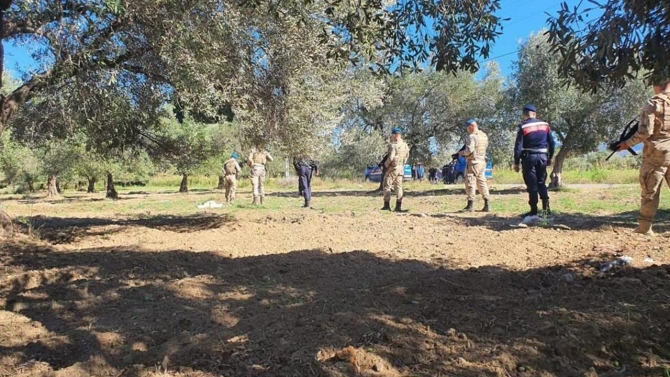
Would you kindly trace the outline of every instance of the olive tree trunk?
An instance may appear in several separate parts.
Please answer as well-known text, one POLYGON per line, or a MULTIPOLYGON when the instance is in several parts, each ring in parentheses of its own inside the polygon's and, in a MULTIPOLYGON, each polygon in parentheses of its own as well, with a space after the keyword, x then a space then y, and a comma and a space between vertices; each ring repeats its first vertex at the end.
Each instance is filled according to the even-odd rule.
POLYGON ((57 179, 55 175, 48 175, 47 190, 47 198, 54 198, 59 196, 59 191, 57 185, 57 179))
POLYGON ((92 178, 88 178, 88 184, 87 193, 94 193, 95 191, 95 184, 97 181, 98 180, 94 177, 90 177, 92 178))
POLYGON ((188 193, 188 176, 187 174, 183 174, 182 180, 180 186, 179 193, 188 193))
POLYGON ((562 181, 562 176, 561 178, 564 162, 568 154, 568 150, 564 148, 560 148, 559 153, 554 157, 553 168, 551 173, 550 178, 549 188, 557 188, 562 186, 563 182, 562 181))
POLYGON ((117 200, 119 197, 118 198, 118 193, 115 188, 113 180, 113 176, 112 173, 108 172, 107 174, 106 191, 106 198, 117 200))

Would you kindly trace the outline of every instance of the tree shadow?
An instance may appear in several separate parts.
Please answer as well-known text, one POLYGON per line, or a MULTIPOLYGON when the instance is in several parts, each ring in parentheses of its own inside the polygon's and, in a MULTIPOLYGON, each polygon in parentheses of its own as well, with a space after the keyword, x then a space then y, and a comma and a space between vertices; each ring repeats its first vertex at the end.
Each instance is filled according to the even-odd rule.
POLYGON ((21 233, 30 234, 35 234, 41 239, 56 244, 71 243, 85 237, 109 236, 129 227, 142 227, 159 230, 180 233, 189 233, 212 229, 217 229, 235 221, 233 214, 218 214, 168 215, 141 216, 136 218, 118 220, 106 218, 93 218, 49 217, 40 215, 26 218, 15 225, 21 233))
MULTIPOLYGON (((542 227, 560 229, 568 231, 572 230, 577 231, 608 230, 612 228, 635 228, 637 225, 638 211, 629 211, 621 213, 604 215, 583 213, 559 213, 552 216, 552 219, 545 224, 541 224, 542 227)), ((481 226, 496 231, 511 231, 517 229, 523 218, 516 216, 501 216, 494 214, 490 214, 483 217, 462 217, 460 221, 469 226, 481 226)), ((664 209, 659 209, 654 222, 653 230, 658 233, 670 232, 670 210, 664 209)))
POLYGON ((18 366, 32 359, 46 362, 51 369, 84 370, 93 375, 139 376, 143 369, 163 365, 186 376, 243 375, 272 376, 418 375, 501 376, 582 375, 592 369, 603 376, 623 369, 635 376, 660 375, 670 359, 670 329, 667 324, 670 283, 668 266, 617 269, 607 274, 598 273, 587 261, 521 271, 494 266, 464 269, 412 260, 400 260, 363 251, 333 254, 319 250, 302 250, 284 254, 229 259, 213 253, 195 253, 178 250, 157 253, 131 249, 108 248, 58 252, 47 247, 16 243, 1 246, 0 257, 10 273, 0 284, 0 302, 4 309, 0 324, 15 339, 7 345, 0 345, 0 362, 15 359, 18 366), (41 336, 29 338, 29 328, 42 329, 41 336))

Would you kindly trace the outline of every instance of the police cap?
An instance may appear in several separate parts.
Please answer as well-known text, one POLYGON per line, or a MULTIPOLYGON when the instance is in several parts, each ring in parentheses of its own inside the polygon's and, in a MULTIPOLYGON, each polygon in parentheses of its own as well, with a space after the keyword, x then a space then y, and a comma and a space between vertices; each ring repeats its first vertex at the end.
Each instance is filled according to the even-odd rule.
POLYGON ((394 134, 402 134, 402 129, 400 127, 396 127, 394 128, 393 128, 391 133, 394 134))
POLYGON ((536 112, 536 108, 535 106, 531 104, 528 104, 524 106, 523 111, 534 112, 536 112))

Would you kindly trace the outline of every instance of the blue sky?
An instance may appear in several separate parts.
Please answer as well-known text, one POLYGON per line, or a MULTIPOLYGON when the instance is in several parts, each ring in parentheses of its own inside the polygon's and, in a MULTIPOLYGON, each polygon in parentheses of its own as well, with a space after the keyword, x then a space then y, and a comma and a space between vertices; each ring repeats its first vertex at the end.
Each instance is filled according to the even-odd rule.
MULTIPOLYGON (((564 1, 554 0, 501 0, 501 9, 497 14, 503 18, 511 18, 503 23, 503 34, 499 36, 492 50, 488 60, 497 62, 503 74, 508 75, 511 71, 513 62, 517 57, 516 51, 520 48, 520 43, 529 37, 531 33, 536 33, 546 27, 547 13, 554 14, 560 9, 560 4, 564 1)), ((30 49, 26 47, 15 47, 5 42, 5 66, 9 73, 16 77, 18 76, 17 72, 25 71, 27 67, 32 70, 37 68, 30 56, 30 49)), ((565 0, 570 7, 578 5, 580 0, 565 0)))
POLYGON ((570 8, 579 4, 580 0, 501 0, 501 9, 497 14, 502 18, 510 18, 510 20, 503 22, 503 34, 498 37, 490 55, 489 60, 497 62, 503 74, 507 75, 511 72, 512 64, 517 58, 516 52, 519 48, 521 42, 526 40, 532 33, 536 33, 547 27, 546 21, 548 17, 546 13, 555 15, 560 8, 562 3, 566 2, 570 8))

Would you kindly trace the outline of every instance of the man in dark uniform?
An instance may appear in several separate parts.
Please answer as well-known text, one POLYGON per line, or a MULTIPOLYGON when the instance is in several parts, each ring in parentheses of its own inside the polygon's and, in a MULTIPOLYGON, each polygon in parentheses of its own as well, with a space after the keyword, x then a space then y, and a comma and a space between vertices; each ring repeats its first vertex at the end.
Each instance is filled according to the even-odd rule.
POLYGON ((542 208, 546 214, 550 214, 550 210, 548 193, 546 185, 547 171, 547 166, 550 165, 554 154, 554 141, 549 124, 540 120, 536 119, 536 107, 530 104, 523 107, 523 120, 519 127, 516 139, 514 154, 514 170, 518 173, 520 162, 522 165, 523 177, 526 185, 529 198, 530 211, 522 216, 528 216, 537 215, 538 211, 538 194, 542 201, 542 208))
POLYGON ((304 154, 302 155, 294 156, 293 161, 293 165, 298 176, 299 190, 299 195, 304 196, 304 203, 303 207, 308 208, 311 206, 311 182, 313 174, 318 175, 318 162, 309 158, 304 154))
POLYGON ((432 168, 429 168, 429 182, 433 184, 436 184, 437 182, 437 175, 438 169, 434 167, 430 167, 432 168))

